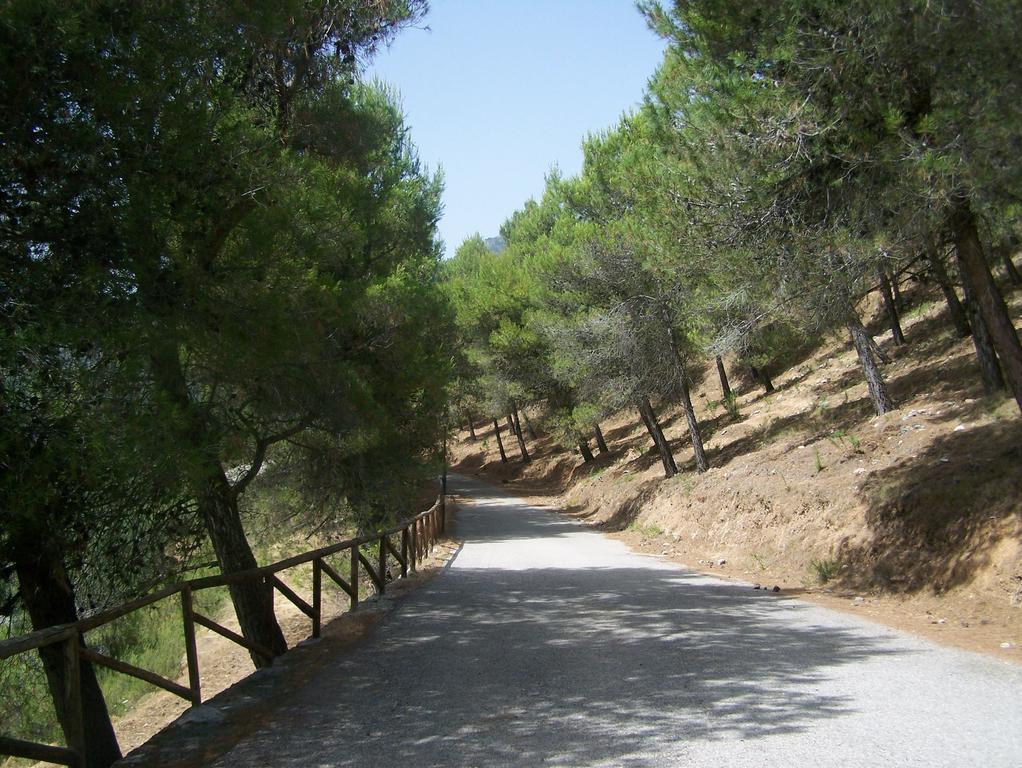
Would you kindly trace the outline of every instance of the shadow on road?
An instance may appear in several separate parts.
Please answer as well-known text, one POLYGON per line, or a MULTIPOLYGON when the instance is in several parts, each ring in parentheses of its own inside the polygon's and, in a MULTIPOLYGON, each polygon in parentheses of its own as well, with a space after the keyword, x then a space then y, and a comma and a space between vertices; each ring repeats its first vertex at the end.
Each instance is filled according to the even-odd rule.
POLYGON ((410 601, 389 618, 376 643, 323 674, 287 704, 296 718, 282 717, 269 731, 235 749, 221 765, 263 764, 280 766, 337 765, 450 765, 627 763, 649 753, 654 733, 661 745, 664 733, 681 744, 727 738, 750 739, 805 730, 821 719, 840 717, 849 710, 850 701, 814 691, 833 667, 892 652, 852 629, 778 626, 776 611, 802 609, 745 588, 707 585, 704 578, 664 569, 455 570, 430 586, 428 600, 410 601))

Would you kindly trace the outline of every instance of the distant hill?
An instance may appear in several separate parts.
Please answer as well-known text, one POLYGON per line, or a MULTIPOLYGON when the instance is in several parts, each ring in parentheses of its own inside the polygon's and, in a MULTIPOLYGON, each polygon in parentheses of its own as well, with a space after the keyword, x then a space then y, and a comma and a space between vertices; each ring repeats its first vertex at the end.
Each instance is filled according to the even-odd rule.
POLYGON ((485 245, 492 253, 497 254, 503 252, 506 248, 506 241, 500 236, 495 236, 497 237, 485 238, 484 241, 485 245))

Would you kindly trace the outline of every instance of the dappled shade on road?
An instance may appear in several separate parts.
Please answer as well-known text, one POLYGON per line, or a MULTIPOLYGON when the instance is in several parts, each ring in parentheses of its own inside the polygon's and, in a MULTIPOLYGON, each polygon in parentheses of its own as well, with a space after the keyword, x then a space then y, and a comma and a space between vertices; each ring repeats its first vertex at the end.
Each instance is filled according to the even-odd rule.
MULTIPOLYGON (((943 711, 958 692, 941 674, 913 678, 901 662, 931 650, 886 631, 798 602, 690 573, 662 561, 629 552, 622 544, 581 528, 575 523, 508 498, 500 491, 462 477, 455 484, 476 499, 459 511, 458 534, 466 543, 446 574, 407 599, 382 625, 373 643, 332 667, 292 699, 270 729, 238 745, 216 765, 242 765, 255 760, 274 765, 641 765, 685 760, 687 764, 799 764, 803 758, 832 765, 859 753, 862 765, 911 740, 919 719, 898 719, 899 711, 911 705, 931 732, 927 736, 930 765, 940 765, 945 746, 963 737, 943 711)), ((966 686, 964 704, 981 705, 980 689, 966 686)), ((1006 755, 995 741, 987 748, 993 764, 1006 755)))

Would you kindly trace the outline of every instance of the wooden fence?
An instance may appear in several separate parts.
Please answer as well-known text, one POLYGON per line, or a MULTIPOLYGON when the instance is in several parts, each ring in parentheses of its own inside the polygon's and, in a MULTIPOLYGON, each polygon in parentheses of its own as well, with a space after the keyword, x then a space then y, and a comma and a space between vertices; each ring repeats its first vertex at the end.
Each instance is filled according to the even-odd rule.
POLYGON ((404 578, 431 552, 446 527, 445 487, 431 508, 389 529, 308 552, 265 566, 245 571, 185 581, 71 624, 59 625, 0 642, 0 660, 58 643, 64 646, 63 658, 66 681, 63 706, 71 722, 65 748, 0 736, 0 756, 20 757, 71 766, 83 766, 86 739, 79 678, 79 665, 82 660, 140 679, 166 690, 198 706, 202 701, 200 667, 196 643, 195 625, 204 627, 270 660, 273 655, 269 651, 196 611, 193 604, 193 594, 199 591, 258 579, 279 592, 311 620, 313 638, 320 637, 322 613, 322 588, 324 574, 349 596, 351 610, 359 604, 359 573, 363 568, 379 595, 386 592, 389 557, 393 558, 404 578), (187 666, 188 687, 155 673, 112 658, 82 645, 80 639, 87 633, 135 611, 176 596, 180 599, 187 666), (278 573, 312 563, 312 603, 307 602, 283 582, 278 573), (347 580, 326 559, 345 552, 348 562, 347 580), (362 549, 367 546, 375 548, 375 565, 362 549))

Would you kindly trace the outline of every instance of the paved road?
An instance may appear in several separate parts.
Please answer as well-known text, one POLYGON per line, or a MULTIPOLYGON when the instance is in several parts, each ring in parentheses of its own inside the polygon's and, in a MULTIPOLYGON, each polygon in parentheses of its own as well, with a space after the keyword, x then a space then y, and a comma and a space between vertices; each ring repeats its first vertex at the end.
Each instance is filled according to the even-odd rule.
POLYGON ((740 766, 927 766, 1022 767, 1022 667, 941 647, 841 614, 699 575, 654 558, 629 552, 625 545, 508 496, 506 492, 467 478, 454 478, 454 489, 474 497, 459 513, 458 532, 465 545, 447 571, 403 600, 378 628, 373 639, 288 698, 277 723, 237 744, 215 766, 502 766, 506 765, 735 767, 740 766))

